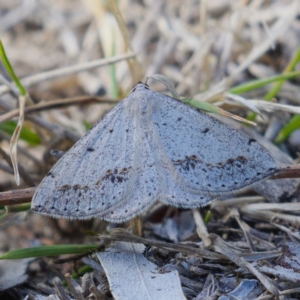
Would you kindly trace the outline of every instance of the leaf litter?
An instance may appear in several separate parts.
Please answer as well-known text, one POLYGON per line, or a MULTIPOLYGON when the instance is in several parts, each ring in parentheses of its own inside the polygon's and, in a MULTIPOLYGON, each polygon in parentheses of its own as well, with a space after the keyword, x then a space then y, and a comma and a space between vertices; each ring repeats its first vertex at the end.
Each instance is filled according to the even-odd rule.
MULTIPOLYGON (((157 204, 143 216, 143 239, 134 237, 125 232, 117 233, 114 225, 98 220, 82 222, 44 219, 32 214, 24 224, 12 222, 1 231, 1 251, 43 244, 88 242, 94 239, 86 235, 85 230, 93 230, 101 234, 100 239, 107 247, 115 241, 147 245, 142 256, 157 266, 162 273, 176 270, 186 299, 246 299, 271 299, 275 294, 290 300, 299 298, 298 282, 299 266, 299 211, 296 206, 299 199, 299 179, 278 179, 264 181, 230 199, 217 200, 209 206, 202 209, 200 214, 157 204), (111 235, 102 235, 108 229, 111 235)), ((130 41, 126 41, 138 55, 144 74, 162 73, 175 83, 177 94, 212 101, 227 110, 223 100, 230 86, 240 84, 257 77, 254 66, 262 66, 259 76, 263 78, 282 71, 292 58, 299 44, 299 26, 297 1, 264 3, 252 2, 240 4, 230 1, 211 1, 199 7, 197 1, 190 1, 184 5, 178 2, 164 4, 148 1, 143 5, 133 1, 127 3, 121 1, 118 5, 127 26, 130 41), (224 86, 218 85, 225 76, 224 86)), ((102 4, 96 4, 91 1, 66 1, 62 4, 53 4, 46 1, 25 1, 21 10, 17 0, 0 4, 1 13, 6 17, 1 19, 2 40, 11 62, 20 78, 87 62, 103 58, 103 48, 107 55, 123 55, 122 34, 114 35, 118 44, 113 52, 112 41, 102 32, 111 28, 112 10, 102 4), (26 44, 26 51, 19 53, 26 44)), ((28 266, 27 283, 4 291, 2 295, 8 295, 16 299, 25 298, 27 294, 33 299, 88 299, 112 299, 112 288, 107 280, 112 275, 101 266, 96 256, 92 255, 86 264, 92 264, 93 272, 82 274, 81 282, 72 280, 68 274, 74 270, 72 262, 56 265, 52 260, 31 262, 28 266), (58 273, 61 278, 64 273, 69 290, 63 288, 61 280, 53 279, 58 273)), ((117 79, 119 98, 123 98, 136 82, 128 70, 127 63, 115 64, 115 71, 110 67, 95 68, 88 72, 69 71, 72 76, 58 72, 51 77, 37 77, 36 81, 25 80, 26 86, 33 99, 49 100, 89 94, 93 95, 106 91, 110 96, 115 88, 111 75, 117 79), (62 78, 54 80, 61 73, 62 78)), ((37 185, 53 163, 43 160, 54 147, 66 151, 81 135, 65 127, 66 122, 53 110, 46 110, 39 113, 25 114, 25 125, 41 135, 44 144, 32 149, 24 142, 18 144, 18 162, 37 185)), ((297 157, 297 147, 287 142, 280 145, 281 152, 272 150, 264 133, 276 130, 264 108, 258 107, 263 118, 257 117, 257 132, 252 128, 247 129, 248 133, 266 147, 278 162, 291 164, 297 157), (282 157, 289 157, 283 162, 282 157)), ((111 107, 107 104, 83 106, 76 111, 68 107, 62 108, 62 115, 70 120, 69 124, 86 120, 92 124, 111 107)), ((277 96, 277 101, 290 111, 296 113, 291 106, 299 103, 298 78, 284 84, 277 96)), ((0 87, 1 95, 0 104, 3 115, 16 108, 16 97, 7 93, 9 89, 4 85, 0 87)), ((4 159, 1 163, 1 185, 3 193, 16 188, 11 173, 7 173, 8 165, 4 159)), ((244 99, 262 99, 269 88, 264 87, 242 95, 244 99)), ((7 136, 0 131, 2 148, 7 152, 9 145, 7 136)), ((282 121, 283 115, 278 105, 271 118, 282 121)), ((234 113, 246 117, 247 109, 232 107, 234 113)), ((21 175, 21 188, 33 187, 24 180, 26 176, 24 171, 21 175)), ((162 86, 154 82, 151 89, 162 92, 162 86)), ((292 117, 286 113, 286 122, 292 117)), ((25 268, 20 264, 20 272, 25 268)))

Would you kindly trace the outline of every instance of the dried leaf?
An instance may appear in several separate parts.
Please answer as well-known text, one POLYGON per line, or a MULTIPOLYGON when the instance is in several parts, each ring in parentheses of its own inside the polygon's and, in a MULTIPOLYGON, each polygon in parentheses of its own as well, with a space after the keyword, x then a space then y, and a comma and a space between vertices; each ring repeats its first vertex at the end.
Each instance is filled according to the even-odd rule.
POLYGON ((117 242, 105 252, 98 252, 97 255, 107 275, 112 294, 116 300, 124 300, 128 299, 133 300, 148 299, 163 300, 167 299, 178 300, 186 299, 183 294, 180 281, 179 276, 177 271, 173 271, 163 274, 159 273, 157 266, 147 260, 143 255, 143 251, 145 250, 145 246, 141 244, 135 244, 123 242, 117 242))
POLYGON ((29 263, 33 260, 32 258, 26 259, 16 260, 12 261, 8 260, 4 260, 0 262, 0 291, 2 291, 20 284, 27 280, 28 275, 26 274, 25 273, 29 263))

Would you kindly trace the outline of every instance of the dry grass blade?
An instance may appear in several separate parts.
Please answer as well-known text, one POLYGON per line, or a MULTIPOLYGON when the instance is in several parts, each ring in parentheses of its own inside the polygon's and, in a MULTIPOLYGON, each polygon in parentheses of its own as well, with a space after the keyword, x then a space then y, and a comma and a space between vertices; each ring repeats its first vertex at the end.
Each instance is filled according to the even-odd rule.
POLYGON ((241 267, 244 267, 248 269, 265 287, 265 288, 275 296, 279 296, 279 291, 269 278, 264 275, 257 270, 249 263, 245 260, 237 253, 228 247, 228 245, 220 238, 216 235, 212 234, 210 236, 213 242, 213 246, 215 250, 219 253, 220 253, 226 257, 234 263, 241 267))
MULTIPOLYGON (((114 14, 118 23, 120 29, 122 33, 125 45, 124 50, 126 53, 128 50, 132 51, 132 49, 126 24, 125 23, 121 13, 118 7, 117 1, 116 0, 112 0, 110 3, 114 14)), ((143 76, 142 77, 143 72, 140 64, 135 57, 134 59, 130 60, 131 59, 127 60, 130 72, 131 72, 132 84, 134 84, 142 78, 143 76)))
POLYGON ((253 196, 251 197, 240 197, 232 198, 224 200, 216 200, 211 203, 211 209, 217 209, 228 208, 234 206, 245 205, 245 204, 261 202, 265 201, 265 199, 263 197, 259 196, 253 196))
POLYGON ((211 240, 210 240, 208 232, 201 215, 198 209, 193 209, 193 215, 195 223, 197 227, 197 233, 202 240, 205 246, 205 247, 209 247, 211 244, 211 240))
POLYGON ((285 226, 280 225, 274 222, 271 222, 272 225, 276 227, 282 231, 286 233, 291 237, 293 237, 297 239, 299 242, 300 240, 300 236, 299 232, 295 232, 287 227, 285 226))
POLYGON ((239 116, 235 115, 220 108, 217 109, 220 111, 220 115, 231 118, 240 122, 241 122, 254 126, 258 125, 256 123, 248 120, 239 116))
POLYGON ((255 106, 269 112, 278 111, 283 111, 288 112, 294 114, 300 114, 300 108, 295 106, 280 104, 269 102, 264 101, 260 100, 250 100, 255 106))
POLYGON ((269 211, 273 210, 278 211, 299 212, 300 212, 300 203, 257 203, 255 204, 248 204, 243 207, 246 208, 246 209, 256 211, 260 211, 264 210, 269 211))
POLYGON ((282 15, 278 20, 270 29, 268 33, 269 40, 268 37, 258 45, 254 47, 252 51, 251 51, 246 59, 240 65, 230 77, 228 77, 228 82, 230 82, 235 79, 236 79, 238 75, 248 67, 252 62, 256 60, 271 47, 278 38, 287 30, 291 23, 296 17, 298 13, 298 7, 299 3, 297 0, 293 0, 289 7, 282 15))
POLYGON ((142 225, 141 218, 142 217, 138 216, 130 220, 131 227, 132 233, 140 237, 142 236, 142 225))
POLYGON ((240 211, 245 215, 255 220, 260 220, 269 223, 275 219, 278 219, 287 222, 296 226, 300 223, 300 216, 290 215, 286 214, 278 213, 262 210, 258 210, 248 209, 248 208, 244 206, 240 208, 240 211))
POLYGON ((233 216, 238 223, 243 232, 247 242, 250 250, 253 252, 257 251, 256 250, 250 234, 250 232, 251 228, 244 222, 240 219, 240 216, 238 211, 236 208, 232 208, 230 211, 230 215, 233 216))
POLYGON ((180 98, 180 97, 177 92, 173 84, 166 76, 159 74, 153 74, 155 75, 148 76, 146 82, 147 82, 149 78, 155 79, 163 84, 168 88, 171 93, 173 97, 174 98, 179 100, 180 98))
POLYGON ((200 100, 194 100, 193 98, 191 99, 182 99, 181 101, 188 104, 201 110, 208 111, 206 112, 217 114, 222 116, 231 118, 244 123, 255 126, 257 125, 256 123, 248 120, 237 115, 231 113, 221 108, 211 104, 207 102, 204 102, 200 100))
MULTIPOLYGON (((81 97, 75 97, 63 99, 52 100, 45 102, 41 102, 37 104, 32 105, 24 109, 25 114, 28 113, 40 111, 50 109, 56 109, 56 108, 70 105, 87 104, 93 102, 98 102, 108 104, 115 104, 118 102, 115 100, 102 97, 87 96, 83 96, 81 97)), ((6 121, 11 119, 19 114, 19 109, 15 109, 15 110, 10 111, 0 116, 0 124, 6 121)))
POLYGON ((254 262, 257 261, 270 259, 274 258, 278 258, 280 256, 281 252, 280 250, 269 250, 271 251, 257 252, 248 253, 244 253, 241 255, 246 261, 250 262, 254 262))
POLYGON ((71 277, 69 273, 66 273, 65 276, 64 276, 71 293, 73 297, 77 300, 83 300, 85 299, 83 295, 83 291, 80 285, 71 277))
POLYGON ((56 292, 61 300, 68 300, 70 299, 67 294, 62 285, 62 281, 57 277, 53 279, 53 283, 55 287, 56 292))
POLYGON ((21 130, 23 125, 24 119, 24 110, 27 96, 19 96, 19 117, 17 125, 11 139, 10 146, 10 154, 13 167, 16 184, 19 185, 20 183, 20 177, 18 168, 17 151, 17 145, 21 130))
MULTIPOLYGON (((18 168, 20 176, 21 176, 25 183, 26 183, 30 186, 34 186, 35 184, 34 180, 31 177, 25 169, 21 164, 18 164, 18 168)), ((0 147, 0 157, 1 157, 6 161, 8 165, 12 167, 12 162, 9 156, 10 155, 7 155, 5 151, 0 147)))
POLYGON ((227 98, 235 100, 239 99, 243 99, 246 101, 240 101, 241 103, 250 108, 256 113, 260 113, 258 109, 269 112, 283 111, 288 112, 294 114, 300 114, 300 108, 296 106, 281 104, 276 103, 272 102, 268 102, 263 100, 247 99, 247 100, 241 97, 237 97, 236 95, 231 95, 227 98))
MULTIPOLYGON (((293 294, 297 294, 300 293, 300 288, 293 288, 295 289, 290 289, 282 291, 280 291, 279 295, 281 296, 293 294)), ((273 295, 263 295, 265 296, 261 296, 256 299, 257 300, 264 300, 273 299, 273 295)))
POLYGON ((140 243, 144 244, 163 248, 171 251, 187 253, 201 256, 210 259, 221 259, 224 257, 210 251, 198 248, 194 248, 178 244, 174 244, 147 239, 138 237, 131 234, 123 229, 113 229, 110 235, 99 235, 99 238, 104 241, 124 241, 132 243, 140 243))
MULTIPOLYGON (((136 53, 129 53, 114 57, 102 59, 97 60, 77 65, 54 70, 53 71, 43 72, 39 74, 27 77, 21 80, 24 87, 28 87, 34 84, 44 81, 50 80, 61 77, 67 76, 88 70, 116 63, 136 56, 136 53)), ((7 86, 0 86, 0 96, 10 91, 7 86)))
POLYGON ((227 98, 236 102, 240 103, 245 106, 252 110, 253 111, 258 114, 260 114, 260 112, 256 104, 257 103, 253 103, 250 101, 241 96, 233 94, 228 93, 224 96, 227 98))
POLYGON ((195 95, 194 98, 204 102, 212 102, 216 100, 217 99, 224 97, 224 95, 227 91, 229 87, 228 80, 225 78, 220 82, 207 91, 202 93, 198 94, 195 95))

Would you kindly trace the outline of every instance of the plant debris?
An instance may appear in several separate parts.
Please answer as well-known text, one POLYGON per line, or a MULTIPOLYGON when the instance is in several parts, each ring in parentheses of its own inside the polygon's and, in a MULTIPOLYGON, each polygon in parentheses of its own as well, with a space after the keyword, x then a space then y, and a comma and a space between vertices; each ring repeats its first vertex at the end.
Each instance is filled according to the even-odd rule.
MULTIPOLYGON (((178 299, 295 299, 300 299, 300 232, 300 182, 296 171, 299 161, 300 129, 299 108, 300 6, 298 0, 256 1, 233 1, 229 0, 207 1, 81 1, 11 0, 0 3, 0 24, 1 40, 13 69, 33 101, 23 109, 18 106, 19 91, 2 64, 0 78, 0 221, 0 249, 2 254, 11 250, 45 245, 94 243, 105 246, 105 252, 88 253, 87 257, 64 255, 57 259, 49 257, 25 260, 7 260, 0 263, 0 297, 4 299, 126 299, 122 288, 127 288, 129 295, 143 281, 126 277, 133 266, 138 279, 149 271, 159 278, 172 276, 176 279, 172 291, 178 299), (257 124, 256 128, 242 125, 223 117, 222 122, 229 122, 255 139, 269 151, 277 162, 292 166, 285 174, 285 179, 271 179, 262 181, 234 195, 217 200, 200 210, 182 210, 157 204, 142 216, 142 238, 130 233, 128 222, 117 226, 100 220, 80 221, 56 220, 33 214, 29 211, 29 202, 36 187, 57 160, 49 153, 53 150, 66 151, 99 119, 120 99, 124 98, 135 84, 158 72, 173 82, 172 94, 191 101, 204 101, 257 124), (18 115, 25 117, 17 144, 17 160, 20 178, 20 186, 18 192, 9 155, 10 140, 18 121, 18 115), (118 267, 110 257, 115 250, 117 256, 128 255, 118 267), (132 263, 141 258, 142 265, 132 263)), ((160 83, 149 78, 152 89, 162 93, 171 93, 160 83)), ((147 285, 150 299, 158 295, 147 285)), ((163 280, 157 284, 166 285, 163 280)))

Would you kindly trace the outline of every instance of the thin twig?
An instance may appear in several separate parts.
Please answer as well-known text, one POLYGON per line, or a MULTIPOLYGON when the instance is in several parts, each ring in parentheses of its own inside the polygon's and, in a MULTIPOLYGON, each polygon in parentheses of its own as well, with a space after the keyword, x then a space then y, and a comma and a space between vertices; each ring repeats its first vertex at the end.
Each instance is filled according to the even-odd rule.
MULTIPOLYGON (((113 104, 117 103, 117 101, 112 99, 109 99, 105 97, 85 96, 82 96, 78 97, 74 97, 63 99, 57 99, 45 102, 41 102, 37 104, 29 106, 25 108, 25 114, 50 109, 55 109, 61 107, 73 105, 84 104, 86 104, 94 102, 99 102, 107 104, 113 104)), ((15 109, 13 110, 8 112, 0 116, 0 124, 15 117, 19 114, 19 109, 15 109)))
MULTIPOLYGON (((57 78, 71 75, 77 73, 95 68, 119 62, 136 56, 136 53, 129 53, 114 57, 97 60, 77 65, 54 70, 40 73, 36 75, 30 76, 22 79, 21 81, 23 86, 27 87, 40 82, 57 78)), ((10 91, 7 86, 0 86, 0 96, 10 91)))
POLYGON ((16 190, 9 191, 0 193, 0 206, 14 205, 19 204, 28 203, 31 201, 32 197, 33 196, 36 189, 36 187, 31 187, 31 188, 16 190))
POLYGON ((110 235, 99 235, 99 238, 104 241, 124 241, 134 243, 140 243, 153 246, 160 247, 166 249, 170 251, 180 252, 197 255, 210 259, 224 259, 224 257, 220 255, 210 251, 199 248, 195 248, 179 244, 173 244, 165 242, 157 241, 138 237, 134 235, 123 229, 118 228, 113 230, 112 230, 110 235))
POLYGON ((213 242, 214 248, 218 253, 220 253, 225 256, 230 260, 237 265, 248 269, 265 287, 268 291, 270 291, 273 295, 277 296, 279 295, 279 291, 277 288, 270 279, 256 269, 249 263, 238 253, 229 248, 228 246, 221 238, 214 234, 210 234, 210 236, 213 242))
POLYGON ((296 165, 284 165, 282 166, 277 174, 269 178, 271 179, 276 179, 293 178, 300 178, 300 165, 298 164, 296 165))

